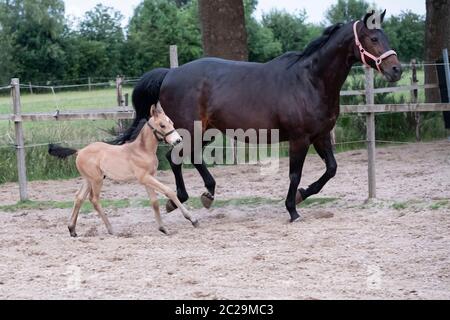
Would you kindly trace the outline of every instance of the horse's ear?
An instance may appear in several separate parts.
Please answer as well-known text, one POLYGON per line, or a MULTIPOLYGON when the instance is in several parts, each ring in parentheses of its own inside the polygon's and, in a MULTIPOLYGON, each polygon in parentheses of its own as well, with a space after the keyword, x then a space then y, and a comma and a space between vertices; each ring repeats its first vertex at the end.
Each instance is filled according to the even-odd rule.
POLYGON ((375 14, 375 10, 372 10, 372 11, 366 14, 363 19, 364 25, 368 28, 369 28, 368 24, 368 20, 375 14))
POLYGON ((386 8, 381 15, 380 18, 380 23, 383 23, 385 18, 386 12, 386 8))
POLYGON ((156 110, 159 114, 160 113, 164 114, 164 111, 162 107, 160 102, 158 102, 156 106, 156 110))

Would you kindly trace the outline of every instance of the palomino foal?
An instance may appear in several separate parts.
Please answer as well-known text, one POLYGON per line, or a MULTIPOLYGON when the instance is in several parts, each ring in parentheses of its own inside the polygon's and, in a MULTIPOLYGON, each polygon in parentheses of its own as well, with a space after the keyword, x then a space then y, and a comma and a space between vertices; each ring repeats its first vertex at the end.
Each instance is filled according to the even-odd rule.
POLYGON ((106 177, 118 181, 131 181, 136 180, 141 184, 145 186, 151 201, 159 228, 164 234, 168 234, 168 230, 164 225, 161 218, 158 199, 156 191, 162 193, 175 203, 182 212, 185 218, 191 222, 195 228, 199 223, 191 215, 178 199, 176 193, 155 178, 158 166, 158 160, 156 155, 158 143, 164 141, 173 146, 181 143, 182 139, 174 128, 173 123, 165 114, 159 102, 156 107, 151 107, 150 120, 144 125, 136 139, 132 142, 121 146, 117 146, 99 142, 90 145, 80 150, 69 149, 53 145, 49 146, 49 153, 53 156, 63 159, 75 154, 77 155, 76 164, 78 171, 84 179, 81 189, 77 192, 72 214, 68 228, 72 237, 76 237, 76 224, 79 212, 82 204, 88 196, 95 209, 105 224, 109 234, 113 234, 113 229, 101 206, 99 199, 103 181, 106 177))

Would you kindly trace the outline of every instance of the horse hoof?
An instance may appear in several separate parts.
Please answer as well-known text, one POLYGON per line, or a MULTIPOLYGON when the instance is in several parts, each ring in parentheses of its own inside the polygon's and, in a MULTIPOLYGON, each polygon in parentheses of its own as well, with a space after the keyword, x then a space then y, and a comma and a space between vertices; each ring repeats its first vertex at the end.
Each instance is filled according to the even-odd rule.
POLYGON ((298 222, 303 220, 303 217, 301 215, 297 214, 296 216, 292 216, 290 222, 291 223, 293 223, 298 222))
POLYGON ((214 196, 209 193, 210 192, 205 192, 201 197, 201 201, 203 205, 206 209, 210 209, 211 208, 214 201, 214 196))
POLYGON ((177 209, 177 207, 173 201, 172 200, 168 200, 166 203, 166 209, 167 213, 169 213, 177 209))
POLYGON ((199 226, 199 221, 198 220, 194 220, 193 222, 192 220, 192 224, 194 228, 198 228, 199 226))
POLYGON ((168 230, 164 227, 160 227, 159 230, 161 232, 166 235, 170 235, 169 234, 168 230))
POLYGON ((297 189, 296 200, 296 205, 298 205, 304 201, 304 197, 303 199, 302 193, 303 195, 305 191, 304 189, 299 189, 298 191, 297 189))

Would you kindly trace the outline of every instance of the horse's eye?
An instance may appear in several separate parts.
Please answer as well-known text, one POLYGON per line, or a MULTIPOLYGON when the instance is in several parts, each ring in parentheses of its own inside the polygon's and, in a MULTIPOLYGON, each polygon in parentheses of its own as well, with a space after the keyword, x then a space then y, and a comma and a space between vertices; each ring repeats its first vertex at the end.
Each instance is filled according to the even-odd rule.
POLYGON ((375 43, 378 42, 378 38, 374 37, 370 39, 372 40, 371 41, 375 43))
POLYGON ((166 127, 166 126, 162 124, 159 126, 163 129, 167 128, 166 127))

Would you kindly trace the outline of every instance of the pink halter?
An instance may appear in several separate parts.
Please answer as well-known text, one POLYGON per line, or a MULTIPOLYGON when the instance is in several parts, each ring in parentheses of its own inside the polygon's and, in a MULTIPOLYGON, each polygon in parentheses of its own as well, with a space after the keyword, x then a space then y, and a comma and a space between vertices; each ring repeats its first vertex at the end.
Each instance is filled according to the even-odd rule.
POLYGON ((371 67, 366 61, 365 55, 366 56, 374 61, 379 72, 381 73, 380 65, 382 64, 385 59, 393 55, 397 55, 397 54, 394 50, 390 50, 381 55, 381 56, 377 57, 371 54, 364 49, 359 39, 357 31, 357 26, 360 21, 356 21, 353 26, 354 33, 355 37, 355 41, 356 45, 359 49, 361 57, 362 62, 366 65, 370 67, 371 67))

